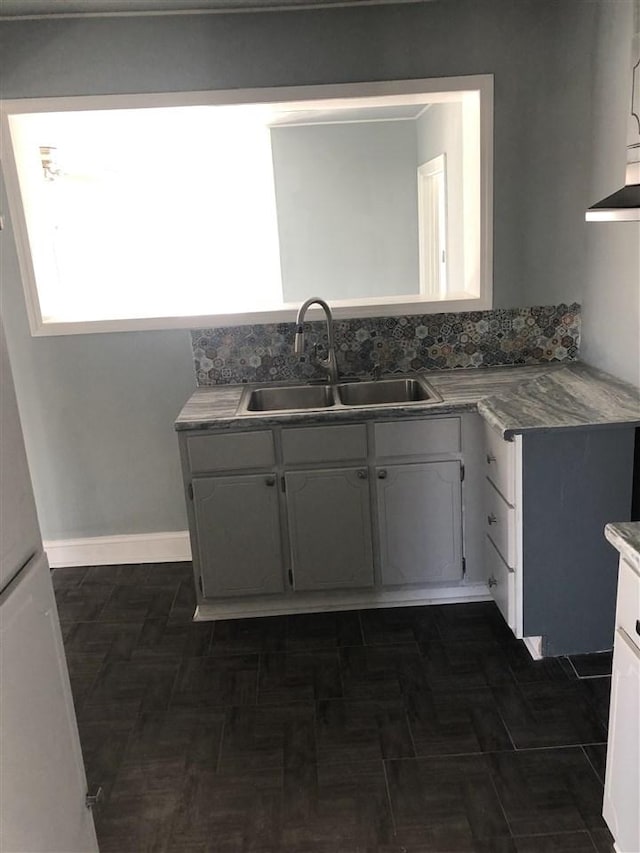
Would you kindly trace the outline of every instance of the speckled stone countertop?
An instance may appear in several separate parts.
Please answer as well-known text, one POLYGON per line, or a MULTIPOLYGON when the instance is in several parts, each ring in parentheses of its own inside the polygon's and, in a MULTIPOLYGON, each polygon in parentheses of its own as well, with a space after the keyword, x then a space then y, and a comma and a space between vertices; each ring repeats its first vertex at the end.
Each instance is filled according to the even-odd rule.
POLYGON ((611 523, 606 525, 605 531, 605 535, 607 539, 620 553, 631 566, 640 574, 640 521, 632 522, 611 523))
POLYGON ((392 406, 340 407, 290 412, 238 414, 237 410, 245 385, 223 385, 198 388, 186 403, 175 422, 176 430, 216 429, 255 429, 273 425, 333 423, 397 417, 402 415, 441 414, 478 411, 489 424, 506 438, 531 430, 640 424, 640 390, 579 362, 573 362, 568 365, 559 364, 511 367, 432 371, 422 374, 443 400, 392 406))

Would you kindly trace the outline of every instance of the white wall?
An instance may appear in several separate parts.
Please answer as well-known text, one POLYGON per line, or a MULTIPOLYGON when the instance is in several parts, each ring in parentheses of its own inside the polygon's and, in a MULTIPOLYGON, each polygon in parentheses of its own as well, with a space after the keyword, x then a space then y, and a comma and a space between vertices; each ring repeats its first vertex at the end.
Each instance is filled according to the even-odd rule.
POLYGON ((419 293, 416 157, 416 137, 413 121, 377 121, 271 128, 271 135, 284 301, 301 303, 312 294, 329 300, 419 293))
MULTIPOLYGON (((640 222, 595 222, 587 224, 586 266, 583 302, 583 325, 582 356, 584 360, 640 387, 640 222)), ((590 188, 590 204, 597 201, 623 186, 626 160, 627 122, 630 113, 631 91, 631 36, 640 26, 640 12, 634 13, 632 0, 618 0, 615 4, 601 2, 598 21, 598 34, 594 56, 593 95, 593 149, 590 188)))
MULTIPOLYGON (((4 98, 309 84, 491 73, 495 75, 494 293, 496 306, 535 305, 580 299, 586 274, 584 209, 588 201, 589 153, 591 149, 590 76, 597 3, 578 0, 435 0, 424 3, 249 14, 103 18, 15 21, 0 23, 0 73, 4 98)), ((186 525, 172 420, 194 387, 188 333, 176 331, 33 339, 29 335, 10 226, 0 235, 2 306, 43 535, 46 539, 177 529, 186 525)))

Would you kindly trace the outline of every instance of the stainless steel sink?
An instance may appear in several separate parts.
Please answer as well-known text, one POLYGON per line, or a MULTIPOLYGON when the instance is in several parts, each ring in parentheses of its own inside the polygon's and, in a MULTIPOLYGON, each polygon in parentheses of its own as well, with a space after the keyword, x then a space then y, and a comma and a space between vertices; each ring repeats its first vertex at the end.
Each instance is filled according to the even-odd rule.
POLYGON ((337 387, 340 401, 344 406, 360 406, 409 403, 441 399, 421 377, 415 378, 402 377, 389 379, 339 384, 337 387))
POLYGON ((404 376, 370 381, 357 381, 341 383, 336 386, 325 384, 319 385, 313 384, 255 388, 247 387, 243 391, 237 411, 239 415, 256 415, 266 413, 290 413, 298 411, 382 406, 389 405, 404 405, 414 403, 440 402, 443 398, 420 376, 404 376))
POLYGON ((239 410, 249 412, 289 411, 332 407, 335 403, 335 394, 333 388, 328 385, 301 385, 301 386, 269 387, 244 391, 239 410))

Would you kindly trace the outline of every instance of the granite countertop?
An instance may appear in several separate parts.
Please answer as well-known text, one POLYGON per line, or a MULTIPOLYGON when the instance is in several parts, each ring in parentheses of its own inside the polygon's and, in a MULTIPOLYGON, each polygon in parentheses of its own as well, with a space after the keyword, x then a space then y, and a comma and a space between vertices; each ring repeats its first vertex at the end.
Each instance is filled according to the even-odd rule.
POLYGON ((223 385, 198 388, 184 406, 175 423, 176 430, 249 428, 253 429, 280 424, 303 424, 360 421, 364 418, 394 418, 400 415, 441 414, 478 411, 489 424, 507 439, 522 432, 564 428, 579 428, 618 425, 640 425, 640 390, 577 361, 566 365, 561 364, 435 371, 423 372, 425 377, 443 401, 378 407, 348 407, 280 413, 236 414, 245 385, 223 385))
POLYGON ((605 530, 605 535, 607 539, 620 553, 631 566, 640 574, 640 521, 632 522, 611 523, 606 525, 605 530))

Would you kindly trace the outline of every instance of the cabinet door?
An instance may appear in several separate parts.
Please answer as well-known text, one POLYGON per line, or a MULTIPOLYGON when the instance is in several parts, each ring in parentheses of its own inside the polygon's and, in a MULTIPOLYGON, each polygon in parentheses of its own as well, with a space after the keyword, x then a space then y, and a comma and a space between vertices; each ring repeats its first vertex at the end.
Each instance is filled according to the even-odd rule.
POLYGON ((296 590, 317 590, 343 588, 368 587, 373 586, 373 570, 369 486, 367 469, 363 467, 325 470, 288 472, 286 476, 287 507, 294 583, 296 590))
POLYGON ((0 849, 3 853, 90 853, 98 850, 91 811, 85 805, 86 781, 55 599, 46 558, 40 552, 0 595, 0 671, 2 675, 0 698, 0 849))
POLYGON ((255 474, 194 479, 194 507, 198 544, 198 550, 204 598, 281 592, 283 588, 283 576, 277 486, 277 478, 272 474, 255 474))
POLYGON ((616 841, 616 849, 622 853, 636 853, 640 847, 640 649, 631 642, 624 631, 618 629, 615 635, 611 692, 611 701, 603 814, 616 841))
POLYGON ((378 517, 380 537, 382 581, 384 585, 457 581, 462 577, 461 521, 461 470, 459 461, 438 462, 380 467, 376 468, 378 517))

